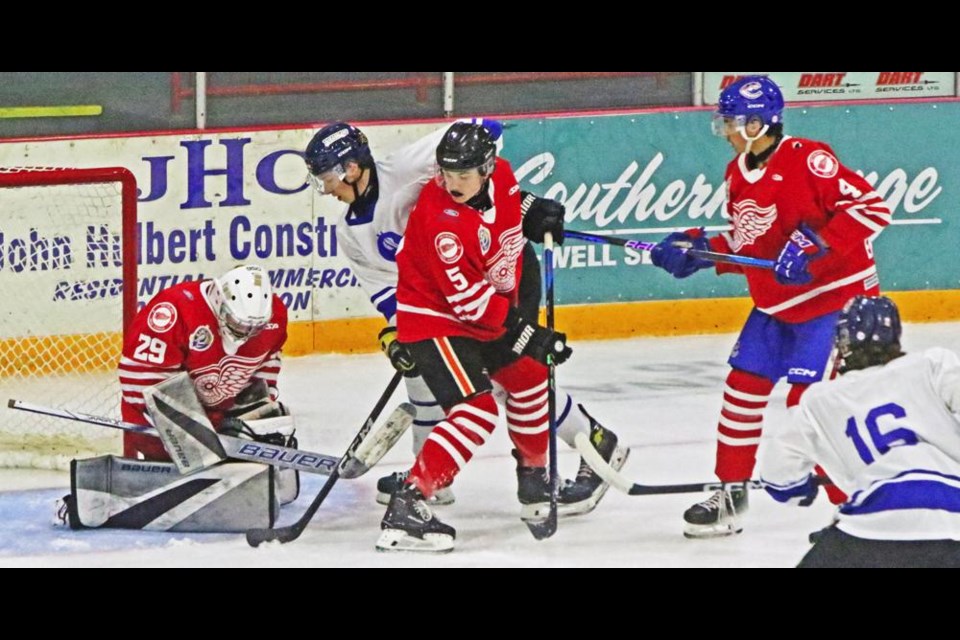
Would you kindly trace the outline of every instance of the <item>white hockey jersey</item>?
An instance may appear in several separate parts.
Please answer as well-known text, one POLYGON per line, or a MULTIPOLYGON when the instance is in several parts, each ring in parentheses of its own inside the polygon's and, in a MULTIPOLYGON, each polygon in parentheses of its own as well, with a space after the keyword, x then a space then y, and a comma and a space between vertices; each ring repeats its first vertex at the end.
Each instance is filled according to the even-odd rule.
POLYGON ((836 379, 813 384, 803 396, 791 422, 783 425, 760 449, 760 476, 771 495, 782 501, 805 483, 815 464, 819 463, 836 485, 851 497, 839 509, 837 527, 858 538, 886 540, 960 539, 960 422, 954 413, 960 410, 960 359, 955 353, 941 348, 932 348, 922 353, 905 355, 885 365, 847 373, 836 379))
POLYGON ((395 324, 396 304, 396 289, 398 278, 396 251, 406 227, 410 212, 424 184, 434 178, 436 170, 436 149, 448 126, 441 126, 438 130, 394 152, 381 161, 375 161, 378 196, 370 211, 359 211, 354 207, 348 207, 341 216, 337 226, 338 243, 349 260, 362 288, 378 311, 391 324, 395 324))

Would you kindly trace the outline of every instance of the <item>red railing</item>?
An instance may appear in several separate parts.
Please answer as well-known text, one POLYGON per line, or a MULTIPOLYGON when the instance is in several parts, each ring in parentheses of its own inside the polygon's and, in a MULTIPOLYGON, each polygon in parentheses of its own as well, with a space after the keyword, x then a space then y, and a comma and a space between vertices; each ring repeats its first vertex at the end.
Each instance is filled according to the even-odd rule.
MULTIPOLYGON (((428 88, 443 86, 443 79, 441 73, 429 74, 416 74, 406 78, 396 78, 298 83, 245 84, 229 85, 212 85, 208 78, 206 93, 208 97, 228 97, 368 90, 401 89, 414 88, 417 102, 422 103, 426 101, 428 88)), ((519 72, 464 75, 456 75, 454 81, 455 85, 505 84, 606 79, 640 77, 655 77, 659 89, 664 85, 667 76, 674 75, 680 72, 519 72)), ((184 82, 183 72, 171 72, 171 108, 173 113, 179 113, 183 99, 195 97, 195 89, 191 83, 184 82)))

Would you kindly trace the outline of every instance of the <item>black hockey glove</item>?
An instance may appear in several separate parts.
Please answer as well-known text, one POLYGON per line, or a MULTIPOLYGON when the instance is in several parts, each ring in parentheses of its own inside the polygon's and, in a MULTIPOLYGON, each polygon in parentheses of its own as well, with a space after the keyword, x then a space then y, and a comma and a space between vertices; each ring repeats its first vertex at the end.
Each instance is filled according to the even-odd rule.
POLYGON ((385 355, 389 358, 392 365, 396 370, 402 373, 407 377, 414 377, 420 375, 412 356, 405 346, 397 341, 397 328, 392 326, 386 326, 379 334, 378 338, 381 349, 385 355))
POLYGON ((538 243, 542 243, 546 232, 552 233, 555 244, 562 245, 564 238, 564 223, 565 209, 564 205, 554 200, 542 198, 526 192, 521 192, 521 210, 523 217, 523 233, 526 238, 538 243))
POLYGON ((515 308, 511 308, 508 312, 504 325, 506 332, 505 336, 512 351, 518 355, 527 355, 544 364, 550 364, 548 359, 552 356, 555 364, 560 364, 566 361, 572 353, 572 349, 566 344, 566 335, 530 322, 521 317, 515 308))

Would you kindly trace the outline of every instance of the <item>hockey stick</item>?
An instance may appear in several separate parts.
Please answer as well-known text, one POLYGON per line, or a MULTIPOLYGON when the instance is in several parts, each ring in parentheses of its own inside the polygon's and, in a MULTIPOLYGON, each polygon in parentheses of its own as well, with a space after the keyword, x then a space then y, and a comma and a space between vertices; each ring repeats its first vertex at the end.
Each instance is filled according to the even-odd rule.
MULTIPOLYGON (((554 357, 550 354, 548 362, 548 412, 549 420, 548 443, 550 495, 549 511, 545 519, 525 521, 535 539, 540 540, 550 537, 556 532, 558 524, 558 495, 559 485, 557 457, 555 367, 554 357)), ((552 331, 554 327, 554 279, 553 256, 554 240, 551 232, 544 233, 543 252, 547 328, 552 331)))
MULTIPOLYGON (((324 475, 330 475, 339 463, 339 459, 323 454, 277 445, 270 445, 255 441, 221 434, 217 434, 217 438, 227 458, 249 461, 324 475)), ((83 413, 45 407, 13 399, 8 399, 8 408, 25 411, 138 433, 157 435, 157 431, 151 427, 83 413)))
MULTIPOLYGON (((685 246, 687 253, 696 257, 716 262, 722 262, 766 269, 774 269, 775 262, 771 260, 694 249, 685 246)), ((641 251, 651 251, 657 244, 635 240, 629 240, 613 236, 605 236, 570 230, 565 230, 564 237, 602 244, 610 244, 629 248, 641 251)))
MULTIPOLYGON (((645 485, 631 482, 608 464, 590 443, 587 435, 579 432, 575 437, 576 448, 589 465, 605 481, 619 490, 629 495, 652 495, 706 492, 715 491, 726 488, 742 486, 746 488, 758 490, 764 488, 764 483, 759 480, 751 480, 731 482, 712 481, 708 482, 661 485, 645 485)), ((828 478, 818 475, 815 480, 819 486, 833 484, 828 478)))
POLYGON ((338 464, 302 516, 292 524, 284 527, 274 528, 251 529, 246 532, 246 540, 250 546, 257 547, 263 542, 276 541, 283 543, 291 542, 300 536, 323 502, 340 476, 341 465, 347 462, 372 428, 375 422, 402 379, 402 373, 397 371, 378 400, 375 406, 341 458, 338 464))

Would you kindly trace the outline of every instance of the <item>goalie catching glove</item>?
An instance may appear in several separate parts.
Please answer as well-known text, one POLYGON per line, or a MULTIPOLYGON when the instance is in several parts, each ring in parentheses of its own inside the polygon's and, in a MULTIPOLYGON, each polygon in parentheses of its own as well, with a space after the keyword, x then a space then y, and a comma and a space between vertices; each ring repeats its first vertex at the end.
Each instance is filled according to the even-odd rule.
POLYGON ((560 364, 566 361, 572 353, 572 349, 565 343, 567 339, 565 333, 557 332, 524 319, 515 308, 510 308, 504 324, 506 331, 504 338, 508 343, 512 351, 518 355, 527 355, 541 363, 549 365, 551 356, 554 364, 560 364))
POLYGON ((406 347, 397 341, 397 329, 393 326, 387 326, 379 333, 378 338, 381 349, 385 355, 389 358, 391 363, 395 370, 400 372, 407 377, 416 377, 419 373, 412 356, 406 347))
POLYGON ((225 435, 246 438, 268 444, 296 448, 298 444, 295 435, 295 423, 286 406, 271 398, 266 382, 261 379, 255 379, 237 396, 234 406, 227 411, 218 431, 225 435))

